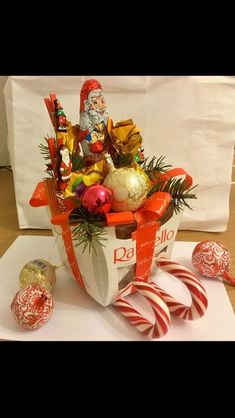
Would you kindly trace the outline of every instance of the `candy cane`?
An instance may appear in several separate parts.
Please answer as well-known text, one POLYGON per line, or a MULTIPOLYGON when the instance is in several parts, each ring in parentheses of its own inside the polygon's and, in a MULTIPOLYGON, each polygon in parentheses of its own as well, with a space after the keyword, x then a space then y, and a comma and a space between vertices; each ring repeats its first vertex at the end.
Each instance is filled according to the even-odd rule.
POLYGON ((163 299, 160 294, 159 290, 152 286, 152 284, 139 279, 140 280, 135 280, 131 283, 137 291, 145 297, 150 304, 153 310, 155 318, 155 322, 153 323, 147 319, 140 313, 123 297, 120 298, 112 304, 120 311, 137 330, 145 335, 150 338, 158 338, 164 336, 168 331, 170 324, 170 315, 169 310, 163 299))
POLYGON ((205 314, 207 307, 208 303, 207 296, 206 292, 201 282, 198 277, 185 267, 181 265, 174 261, 163 258, 157 259, 157 266, 161 269, 177 278, 183 282, 186 286, 191 294, 192 302, 191 306, 187 306, 183 304, 178 302, 171 296, 166 292, 158 287, 157 285, 152 283, 153 287, 158 291, 165 302, 169 308, 169 311, 183 319, 190 320, 195 320, 201 317, 205 314))

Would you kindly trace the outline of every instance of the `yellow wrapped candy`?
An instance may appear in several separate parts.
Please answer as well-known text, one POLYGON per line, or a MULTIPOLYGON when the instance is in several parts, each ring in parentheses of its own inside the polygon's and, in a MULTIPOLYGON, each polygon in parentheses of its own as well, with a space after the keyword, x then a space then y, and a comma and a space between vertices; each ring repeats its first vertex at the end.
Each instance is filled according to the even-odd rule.
POLYGON ((68 148, 70 155, 72 155, 76 150, 77 145, 76 136, 76 128, 72 126, 71 122, 68 122, 67 127, 67 132, 58 132, 56 133, 57 143, 62 139, 64 145, 68 148))
POLYGON ((117 122, 115 126, 110 130, 110 136, 114 147, 118 153, 126 154, 130 154, 134 157, 141 145, 142 141, 142 137, 141 137, 139 128, 137 128, 132 119, 128 119, 123 121, 117 122))
POLYGON ((98 182, 103 180, 105 178, 106 172, 107 169, 105 160, 101 160, 91 166, 87 167, 86 167, 76 172, 72 172, 71 176, 67 184, 67 186, 64 193, 64 197, 66 198, 71 196, 75 196, 75 190, 79 183, 83 182, 87 187, 98 182))

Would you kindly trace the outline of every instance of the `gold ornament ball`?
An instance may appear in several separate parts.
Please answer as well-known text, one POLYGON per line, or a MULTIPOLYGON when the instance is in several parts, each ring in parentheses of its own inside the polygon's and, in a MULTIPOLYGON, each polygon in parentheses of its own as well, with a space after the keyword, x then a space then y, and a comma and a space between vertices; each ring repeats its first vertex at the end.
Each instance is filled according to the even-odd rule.
POLYGON ((28 262, 22 269, 19 276, 20 286, 22 288, 32 284, 37 284, 44 288, 50 292, 54 285, 56 280, 56 272, 55 274, 56 267, 51 265, 48 261, 41 259, 36 259, 28 262))
POLYGON ((148 177, 144 171, 139 167, 123 167, 110 172, 106 177, 104 181, 103 185, 111 190, 113 195, 113 200, 112 204, 111 209, 118 212, 129 211, 135 211, 139 209, 142 205, 146 197, 148 192, 151 185, 150 181, 148 177))

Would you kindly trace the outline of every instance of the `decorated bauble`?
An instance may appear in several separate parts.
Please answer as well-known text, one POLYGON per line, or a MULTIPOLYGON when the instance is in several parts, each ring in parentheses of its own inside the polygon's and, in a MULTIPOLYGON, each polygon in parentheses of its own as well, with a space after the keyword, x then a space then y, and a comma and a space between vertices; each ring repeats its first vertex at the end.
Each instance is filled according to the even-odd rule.
POLYGON ((231 257, 229 252, 222 243, 207 240, 201 242, 197 244, 193 251, 192 256, 192 263, 194 268, 201 274, 207 277, 212 278, 221 278, 231 284, 235 284, 235 278, 232 278, 228 273, 230 266, 231 261, 231 257))
POLYGON ((127 167, 119 168, 109 172, 105 179, 103 184, 111 190, 113 195, 113 200, 111 208, 115 211, 121 212, 126 211, 135 211, 139 209, 142 205, 146 197, 150 187, 150 181, 148 177, 144 171, 138 166, 136 167, 127 167))
POLYGON ((102 185, 98 184, 90 186, 86 189, 81 199, 82 203, 82 206, 86 209, 91 213, 97 214, 106 213, 110 211, 112 202, 112 194, 110 190, 102 185))
POLYGON ((31 330, 37 329, 41 327, 48 322, 53 312, 53 301, 52 297, 48 291, 40 285, 36 284, 32 284, 19 290, 16 294, 11 304, 11 310, 15 319, 18 324, 24 328, 31 330))
POLYGON ((39 285, 45 289, 50 292, 54 285, 56 281, 56 267, 52 265, 47 261, 42 259, 36 259, 28 262, 22 269, 19 276, 20 286, 24 287, 34 283, 39 285))

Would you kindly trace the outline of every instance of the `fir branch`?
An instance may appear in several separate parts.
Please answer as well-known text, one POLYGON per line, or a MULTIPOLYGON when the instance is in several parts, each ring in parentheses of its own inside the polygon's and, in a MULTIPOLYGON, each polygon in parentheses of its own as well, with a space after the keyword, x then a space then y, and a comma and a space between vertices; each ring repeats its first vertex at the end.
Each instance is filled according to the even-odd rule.
POLYGON ((165 164, 164 162, 165 156, 161 156, 157 159, 154 155, 149 162, 149 157, 145 158, 142 168, 150 178, 154 177, 155 172, 159 172, 163 173, 169 170, 172 166, 173 165, 165 164))
POLYGON ((72 172, 77 171, 81 169, 85 166, 85 162, 83 157, 78 154, 74 153, 71 156, 72 168, 72 172))
POLYGON ((48 169, 43 171, 51 177, 54 178, 54 174, 53 170, 48 169))
MULTIPOLYGON (((38 147, 39 147, 40 151, 43 156, 44 160, 48 161, 48 160, 52 159, 50 158, 50 154, 49 150, 48 145, 45 145, 41 143, 38 147)), ((44 138, 47 143, 47 139, 45 136, 44 138)))
POLYGON ((96 253, 96 245, 106 246, 101 242, 107 240, 107 238, 103 236, 107 233, 104 230, 104 226, 106 226, 104 219, 99 215, 91 214, 83 208, 79 208, 71 215, 71 220, 75 220, 80 223, 73 229, 72 234, 73 239, 75 242, 75 246, 83 245, 82 253, 88 248, 89 253, 93 249, 96 253))
POLYGON ((195 194, 191 193, 194 188, 198 186, 196 185, 188 189, 188 184, 186 179, 178 179, 172 178, 172 179, 160 181, 155 184, 152 188, 148 194, 148 198, 154 193, 159 191, 164 192, 171 194, 175 213, 179 213, 181 211, 186 207, 191 210, 193 209, 190 206, 185 200, 192 199, 197 199, 195 194))

